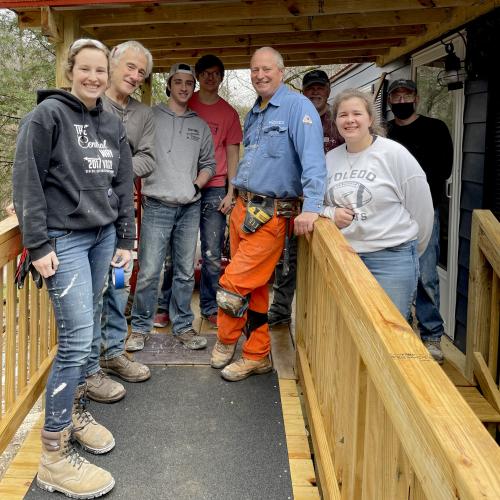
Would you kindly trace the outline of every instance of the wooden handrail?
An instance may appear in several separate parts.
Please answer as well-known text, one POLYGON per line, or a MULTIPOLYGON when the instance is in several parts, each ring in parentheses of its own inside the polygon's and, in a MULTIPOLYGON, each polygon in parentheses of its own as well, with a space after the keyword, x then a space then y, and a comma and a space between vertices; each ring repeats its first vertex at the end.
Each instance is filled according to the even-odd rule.
POLYGON ((467 321, 466 375, 471 381, 473 377, 475 352, 480 353, 486 361, 492 377, 497 377, 499 341, 499 313, 500 299, 499 288, 500 266, 500 223, 489 210, 474 210, 472 218, 470 256, 467 321))
MULTIPOLYGON (((500 449, 437 363, 432 358, 422 343, 332 222, 323 219, 317 222, 310 242, 300 241, 297 289, 297 348, 306 355, 297 357, 300 373, 310 369, 312 381, 303 388, 307 394, 309 384, 313 383, 330 452, 343 499, 427 498, 432 499, 500 499, 500 449)), ((328 489, 331 478, 322 477, 322 466, 318 469, 324 498, 336 498, 336 492, 328 489)))
POLYGON ((17 290, 14 281, 18 257, 22 250, 21 237, 16 216, 12 216, 0 222, 0 316, 4 327, 0 337, 0 355, 3 351, 5 363, 1 369, 0 392, 0 454, 4 451, 20 425, 44 390, 47 376, 56 351, 56 329, 46 288, 37 289, 30 277, 26 278, 24 289, 17 290))

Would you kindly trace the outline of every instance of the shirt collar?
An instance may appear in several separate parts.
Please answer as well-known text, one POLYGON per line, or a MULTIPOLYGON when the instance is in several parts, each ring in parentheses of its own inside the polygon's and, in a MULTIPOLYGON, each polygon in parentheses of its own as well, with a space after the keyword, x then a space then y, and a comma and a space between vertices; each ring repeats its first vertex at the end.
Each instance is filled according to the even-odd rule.
MULTIPOLYGON (((281 83, 269 101, 267 106, 272 105, 276 107, 279 107, 283 98, 283 94, 285 94, 287 90, 285 84, 281 83)), ((252 109, 253 113, 258 113, 264 111, 260 109, 261 96, 259 96, 256 100, 252 109)))

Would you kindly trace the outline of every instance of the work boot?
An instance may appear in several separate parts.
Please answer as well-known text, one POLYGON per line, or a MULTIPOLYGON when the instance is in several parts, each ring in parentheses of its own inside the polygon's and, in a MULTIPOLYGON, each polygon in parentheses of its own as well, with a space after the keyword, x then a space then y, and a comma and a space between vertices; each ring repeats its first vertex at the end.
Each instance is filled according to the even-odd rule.
POLYGON ((125 346, 126 351, 131 352, 143 350, 146 336, 144 334, 137 332, 132 332, 129 336, 126 341, 125 346))
POLYGON ((277 313, 270 311, 268 313, 268 324, 269 326, 273 326, 289 324, 291 323, 291 316, 289 315, 281 315, 277 313))
POLYGON ((128 382, 140 382, 148 380, 151 376, 150 369, 145 365, 130 359, 124 353, 118 356, 108 360, 104 359, 100 359, 100 365, 104 372, 117 376, 128 382))
POLYGON ((73 435, 76 441, 78 441, 83 448, 88 451, 95 454, 103 454, 108 452, 115 447, 115 441, 112 433, 102 425, 96 422, 92 415, 86 409, 87 401, 85 391, 86 387, 84 383, 83 385, 78 386, 72 409, 73 435))
POLYGON ((237 381, 242 380, 253 374, 262 374, 270 372, 273 367, 268 355, 267 356, 258 360, 251 360, 243 357, 236 361, 228 365, 221 371, 221 375, 225 380, 232 381, 237 381))
POLYGON ((192 350, 196 350, 205 348, 207 344, 207 340, 204 336, 199 336, 195 330, 191 328, 188 330, 179 334, 173 336, 187 348, 192 350))
POLYGON ((42 430, 42 452, 38 469, 37 484, 40 488, 51 492, 58 491, 71 498, 84 499, 89 499, 102 496, 108 492, 114 487, 115 481, 109 472, 90 463, 78 453, 70 441, 72 429, 72 424, 59 432, 53 432, 42 430))
POLYGON ((218 314, 216 313, 208 315, 202 315, 203 318, 206 319, 210 327, 216 329, 218 328, 217 319, 218 321, 218 314))
POLYGON ((211 367, 218 369, 223 368, 230 363, 234 355, 236 348, 236 343, 232 344, 224 344, 218 340, 217 340, 212 351, 211 360, 211 367))
POLYGON ((439 364, 443 364, 444 360, 444 355, 441 349, 440 342, 440 340, 427 340, 423 342, 428 351, 434 359, 439 364))
POLYGON ((87 388, 87 397, 95 401, 103 403, 114 403, 124 398, 126 394, 126 390, 122 384, 113 380, 101 369, 98 372, 86 378, 87 388))
POLYGON ((167 312, 163 311, 158 311, 160 312, 157 312, 154 318, 154 323, 153 323, 155 327, 162 328, 168 326, 168 325, 170 321, 169 315, 167 312))

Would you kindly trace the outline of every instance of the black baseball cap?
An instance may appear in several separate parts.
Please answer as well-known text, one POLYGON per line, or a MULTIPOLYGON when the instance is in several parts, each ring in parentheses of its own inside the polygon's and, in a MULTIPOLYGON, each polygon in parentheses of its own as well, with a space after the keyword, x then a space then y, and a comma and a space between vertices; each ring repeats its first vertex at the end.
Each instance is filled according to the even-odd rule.
POLYGON ((330 86, 330 81, 327 75, 324 71, 320 70, 314 70, 305 74, 302 81, 302 89, 304 90, 308 87, 315 84, 319 84, 323 85, 330 86))
POLYGON ((404 88, 416 93, 417 92, 417 88, 415 82, 411 80, 407 79, 397 79, 391 83, 388 90, 388 94, 392 94, 391 93, 398 88, 404 88))

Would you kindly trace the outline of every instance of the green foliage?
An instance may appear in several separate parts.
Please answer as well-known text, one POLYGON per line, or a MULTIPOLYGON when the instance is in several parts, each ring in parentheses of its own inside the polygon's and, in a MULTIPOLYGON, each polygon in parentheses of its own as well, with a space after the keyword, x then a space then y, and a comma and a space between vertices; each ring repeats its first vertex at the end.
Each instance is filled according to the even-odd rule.
POLYGON ((0 208, 4 207, 11 198, 11 176, 17 130, 20 119, 36 105, 36 89, 54 87, 55 69, 55 59, 54 50, 41 34, 30 30, 19 31, 16 18, 10 11, 0 10, 0 59, 2 63, 2 71, 0 75, 0 208))
POLYGON ((445 122, 451 134, 453 130, 454 110, 455 109, 453 95, 446 87, 442 87, 437 84, 437 77, 439 73, 444 67, 428 65, 418 66, 417 75, 417 86, 420 99, 417 111, 424 115, 439 119, 445 122))

